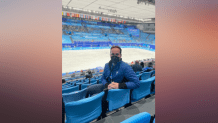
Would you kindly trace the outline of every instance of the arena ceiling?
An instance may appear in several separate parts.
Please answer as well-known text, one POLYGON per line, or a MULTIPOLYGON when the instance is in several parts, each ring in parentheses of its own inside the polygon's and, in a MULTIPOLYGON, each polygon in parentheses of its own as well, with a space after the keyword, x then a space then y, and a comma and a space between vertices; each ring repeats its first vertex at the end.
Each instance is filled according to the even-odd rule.
MULTIPOLYGON (((63 7, 67 7, 74 10, 88 12, 97 13, 121 18, 135 19, 139 20, 148 21, 155 18, 155 5, 153 4, 143 3, 137 4, 138 0, 62 0, 62 3, 63 7)), ((144 1, 149 1, 147 0, 141 0, 144 1)))

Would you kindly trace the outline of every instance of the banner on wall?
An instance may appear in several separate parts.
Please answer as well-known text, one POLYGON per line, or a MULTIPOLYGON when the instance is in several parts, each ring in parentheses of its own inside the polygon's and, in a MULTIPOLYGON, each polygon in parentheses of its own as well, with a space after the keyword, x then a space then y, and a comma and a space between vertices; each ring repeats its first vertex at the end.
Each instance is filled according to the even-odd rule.
POLYGON ((74 41, 74 44, 70 43, 64 43, 63 42, 62 47, 70 48, 77 47, 110 47, 114 45, 119 46, 134 46, 146 48, 155 50, 155 45, 146 44, 140 43, 120 43, 104 42, 95 42, 79 41, 74 41))

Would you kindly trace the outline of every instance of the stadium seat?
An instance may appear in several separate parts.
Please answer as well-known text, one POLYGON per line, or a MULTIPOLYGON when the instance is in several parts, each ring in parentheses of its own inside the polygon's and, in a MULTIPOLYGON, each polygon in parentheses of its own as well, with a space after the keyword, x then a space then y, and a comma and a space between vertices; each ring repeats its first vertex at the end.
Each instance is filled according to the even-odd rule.
POLYGON ((94 79, 95 80, 91 80, 90 83, 94 83, 98 81, 94 79))
POLYGON ((139 75, 141 71, 137 71, 136 74, 137 75, 139 75))
POLYGON ((151 74, 154 72, 152 71, 150 72, 143 72, 141 76, 141 80, 145 80, 151 77, 151 74))
POLYGON ((89 86, 91 85, 89 84, 82 84, 81 87, 81 89, 84 89, 88 87, 89 86))
POLYGON ((131 102, 134 102, 139 100, 147 96, 148 95, 150 95, 151 91, 150 93, 151 89, 151 83, 155 80, 149 79, 145 80, 140 80, 140 87, 136 89, 135 88, 132 92, 131 102))
POLYGON ((79 86, 78 85, 76 86, 64 89, 62 89, 62 94, 65 93, 70 93, 76 91, 80 90, 79 89, 79 86))
POLYGON ((108 91, 107 99, 108 103, 108 107, 109 111, 114 111, 112 110, 117 109, 123 106, 128 103, 129 103, 130 99, 130 89, 112 89, 108 91))
POLYGON ((70 93, 66 93, 62 94, 63 100, 65 104, 69 102, 76 101, 80 100, 85 98, 87 92, 87 88, 84 89, 79 91, 77 91, 70 93))
POLYGON ((77 101, 71 102, 65 104, 66 118, 66 123, 86 123, 90 122, 95 119, 99 117, 102 111, 102 103, 101 101, 104 94, 104 92, 102 92, 94 96, 77 101))
POLYGON ((151 80, 152 81, 151 85, 153 84, 153 86, 151 86, 151 93, 151 94, 155 94, 155 80, 155 76, 152 77, 148 79, 146 79, 150 81, 151 80), (154 91, 152 91, 153 89, 154 91))
POLYGON ((137 78, 140 78, 142 74, 139 74, 135 76, 139 77, 137 78))
POLYGON ((141 112, 143 113, 140 113, 129 118, 121 122, 122 123, 150 123, 151 115, 150 114, 146 112, 141 112))
POLYGON ((102 84, 101 79, 99 79, 99 83, 97 84, 102 84))
POLYGON ((151 76, 155 75, 155 70, 153 70, 151 76))

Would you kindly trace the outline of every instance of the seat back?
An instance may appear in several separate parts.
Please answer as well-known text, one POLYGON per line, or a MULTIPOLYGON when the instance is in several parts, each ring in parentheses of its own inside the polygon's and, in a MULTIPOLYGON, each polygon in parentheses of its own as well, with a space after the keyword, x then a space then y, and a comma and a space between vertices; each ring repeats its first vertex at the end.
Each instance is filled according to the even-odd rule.
POLYGON ((94 96, 77 101, 71 102, 65 104, 66 118, 66 123, 87 123, 95 119, 100 116, 100 115, 102 111, 102 103, 101 101, 104 94, 104 92, 102 92, 94 96))
POLYGON ((91 82, 89 83, 94 83, 98 81, 94 79, 89 81, 91 82))
POLYGON ((89 86, 91 85, 89 84, 82 84, 81 87, 82 90, 88 87, 89 86))
POLYGON ((154 71, 153 69, 152 74, 151 76, 155 75, 155 69, 154 71))
POLYGON ((72 93, 70 92, 78 91, 79 90, 79 86, 78 85, 73 87, 62 89, 62 94, 65 93, 72 93))
POLYGON ((115 109, 117 109, 123 106, 128 103, 129 103, 130 99, 130 89, 112 89, 108 91, 108 93, 107 100, 109 105, 108 106, 109 111, 111 111, 115 109))
POLYGON ((140 80, 140 87, 136 89, 135 89, 132 91, 131 102, 134 102, 139 100, 143 98, 151 93, 151 83, 155 80, 151 79, 146 79, 148 80, 140 80))
POLYGON ((137 75, 139 75, 141 71, 137 71, 136 74, 137 75))
POLYGON ((151 115, 150 114, 146 112, 141 112, 143 113, 140 113, 131 117, 127 119, 120 123, 150 123, 151 115))
POLYGON ((66 93, 62 94, 63 100, 65 104, 69 102, 76 101, 80 100, 85 98, 87 92, 87 88, 84 89, 79 91, 77 91, 70 93, 66 93))
POLYGON ((141 78, 141 80, 145 80, 151 77, 152 71, 150 72, 146 72, 142 73, 141 78))

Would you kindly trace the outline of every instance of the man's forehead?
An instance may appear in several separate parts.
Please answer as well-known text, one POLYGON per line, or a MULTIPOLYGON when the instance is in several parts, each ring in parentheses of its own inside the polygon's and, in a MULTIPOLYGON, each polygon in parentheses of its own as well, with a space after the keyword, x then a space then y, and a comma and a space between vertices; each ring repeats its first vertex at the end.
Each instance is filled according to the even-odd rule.
POLYGON ((119 48, 114 48, 110 51, 113 52, 120 52, 119 48))

